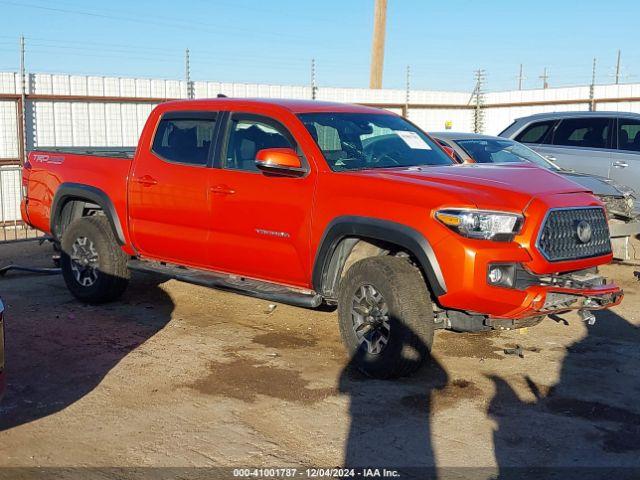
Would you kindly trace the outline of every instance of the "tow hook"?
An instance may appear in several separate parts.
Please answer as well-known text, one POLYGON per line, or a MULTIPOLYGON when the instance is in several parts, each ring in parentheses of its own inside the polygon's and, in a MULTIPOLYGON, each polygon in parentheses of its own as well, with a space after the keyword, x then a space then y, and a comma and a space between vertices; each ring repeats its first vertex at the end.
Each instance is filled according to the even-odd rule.
POLYGON ((578 309, 578 314, 580 315, 581 319, 589 325, 594 325, 596 321, 596 317, 595 316, 591 310, 584 309, 580 309, 579 311, 578 309))

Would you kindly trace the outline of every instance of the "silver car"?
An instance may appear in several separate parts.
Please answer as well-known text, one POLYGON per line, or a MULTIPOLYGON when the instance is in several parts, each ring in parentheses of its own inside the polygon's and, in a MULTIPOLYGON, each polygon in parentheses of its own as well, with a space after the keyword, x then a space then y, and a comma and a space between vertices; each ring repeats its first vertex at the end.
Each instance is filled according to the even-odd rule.
POLYGON ((584 173, 597 175, 614 180, 635 190, 640 192, 640 114, 620 112, 596 112, 561 112, 538 114, 517 119, 499 135, 525 144, 560 166, 584 173))
POLYGON ((606 207, 609 219, 609 224, 614 256, 625 260, 629 258, 629 236, 640 234, 640 211, 637 207, 637 195, 628 187, 620 185, 615 181, 605 177, 580 173, 561 167, 549 161, 526 146, 510 139, 469 133, 441 132, 430 133, 430 135, 443 146, 452 149, 455 160, 462 163, 498 163, 529 162, 554 172, 590 190, 602 200, 606 207))

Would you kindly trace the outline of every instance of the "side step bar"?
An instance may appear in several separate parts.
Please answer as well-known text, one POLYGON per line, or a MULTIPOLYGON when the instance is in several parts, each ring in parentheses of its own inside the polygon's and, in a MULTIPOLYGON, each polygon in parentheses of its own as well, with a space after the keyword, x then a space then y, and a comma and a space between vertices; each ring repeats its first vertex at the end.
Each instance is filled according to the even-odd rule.
POLYGON ((250 279, 236 275, 225 274, 167 264, 160 262, 145 261, 133 259, 128 261, 128 268, 137 271, 156 273, 184 282, 237 293, 276 302, 307 308, 315 308, 321 305, 323 300, 322 296, 312 291, 292 288, 262 281, 250 279))

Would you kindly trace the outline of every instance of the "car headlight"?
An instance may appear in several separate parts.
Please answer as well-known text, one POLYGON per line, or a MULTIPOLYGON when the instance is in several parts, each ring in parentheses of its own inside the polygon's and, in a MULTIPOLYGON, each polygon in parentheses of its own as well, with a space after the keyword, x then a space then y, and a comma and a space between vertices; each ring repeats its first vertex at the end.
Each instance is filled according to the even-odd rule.
POLYGON ((626 185, 623 185, 612 179, 606 178, 602 180, 604 181, 612 186, 620 192, 620 194, 627 198, 632 197, 636 199, 640 198, 637 193, 633 188, 626 185))
POLYGON ((518 214, 505 212, 488 211, 468 209, 444 209, 436 212, 435 216, 439 221, 452 230, 463 236, 476 239, 481 239, 499 241, 511 241, 515 234, 519 233, 523 223, 523 216, 518 214))

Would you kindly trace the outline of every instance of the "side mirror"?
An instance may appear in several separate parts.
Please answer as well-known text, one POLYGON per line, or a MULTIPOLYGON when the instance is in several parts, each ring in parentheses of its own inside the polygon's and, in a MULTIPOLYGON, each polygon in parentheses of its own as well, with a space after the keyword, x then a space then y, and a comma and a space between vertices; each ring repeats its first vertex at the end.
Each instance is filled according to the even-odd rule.
POLYGON ((301 163, 300 159, 295 151, 290 148, 269 148, 258 151, 256 158, 256 164, 257 168, 265 173, 276 175, 296 177, 303 176, 306 172, 301 163))
POLYGON ((446 153, 454 160, 457 162, 455 151, 454 152, 453 148, 445 145, 441 145, 441 146, 446 153))

